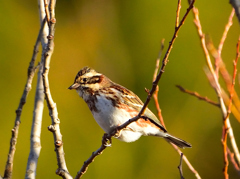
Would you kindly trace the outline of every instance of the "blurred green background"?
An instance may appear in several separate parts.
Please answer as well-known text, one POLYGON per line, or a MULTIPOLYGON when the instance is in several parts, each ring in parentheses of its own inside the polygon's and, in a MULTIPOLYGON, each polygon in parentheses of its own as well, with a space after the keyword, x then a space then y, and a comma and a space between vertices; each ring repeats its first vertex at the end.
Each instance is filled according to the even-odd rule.
MULTIPOLYGON (((106 75, 116 82, 132 90, 144 101, 147 97, 144 88, 151 88, 151 82, 156 60, 160 47, 160 40, 165 38, 165 51, 174 31, 175 17, 177 2, 158 0, 145 1, 141 0, 122 1, 118 0, 108 1, 87 0, 77 1, 57 1, 56 14, 57 20, 55 38, 55 48, 51 63, 51 67, 49 75, 51 92, 54 100, 57 104, 63 138, 66 161, 70 173, 74 176, 91 153, 100 147, 103 130, 97 125, 83 100, 73 91, 67 89, 72 83, 78 70, 85 66, 89 66, 106 75)), ((169 58, 169 62, 159 84, 159 100, 166 126, 169 132, 191 143, 193 147, 183 151, 202 178, 222 178, 223 158, 221 141, 222 125, 222 117, 219 109, 209 104, 182 93, 175 86, 177 84, 217 101, 216 94, 209 84, 203 70, 206 65, 203 52, 193 21, 193 16, 191 12, 179 34, 169 58)), ((40 25, 39 20, 37 1, 24 1, 10 0, 0 2, 0 19, 1 23, 0 34, 0 76, 1 80, 0 107, 1 117, 0 134, 1 138, 0 147, 0 173, 2 176, 4 170, 8 152, 11 133, 15 118, 15 114, 26 80, 27 69, 31 56, 40 25)), ((163 140, 155 137, 144 137, 133 143, 126 143, 113 139, 113 145, 109 148, 91 164, 84 178, 137 178, 142 179, 149 178, 180 178, 178 168, 180 157, 170 145, 163 140)), ((196 2, 195 6, 199 9, 203 31, 211 36, 215 45, 218 45, 229 16, 232 9, 228 1, 211 1, 203 0, 196 2)), ((32 89, 23 110, 14 164, 13 179, 24 178, 30 145, 30 136, 36 80, 35 76, 32 89)), ((42 147, 37 170, 37 178, 60 178, 55 173, 57 166, 52 134, 46 128, 52 123, 45 105, 41 137, 42 147)), ((239 35, 239 24, 234 16, 234 23, 229 32, 222 54, 228 70, 232 75, 232 61, 235 57, 237 40, 239 35)), ((240 125, 231 115, 231 121, 239 148, 240 146, 240 125)), ((183 162, 184 178, 195 178, 192 173, 183 162)), ((230 178, 240 178, 230 162, 229 169, 230 178)), ((182 1, 181 18, 187 7, 187 1, 182 1)), ((156 113, 153 101, 148 107, 156 113)))

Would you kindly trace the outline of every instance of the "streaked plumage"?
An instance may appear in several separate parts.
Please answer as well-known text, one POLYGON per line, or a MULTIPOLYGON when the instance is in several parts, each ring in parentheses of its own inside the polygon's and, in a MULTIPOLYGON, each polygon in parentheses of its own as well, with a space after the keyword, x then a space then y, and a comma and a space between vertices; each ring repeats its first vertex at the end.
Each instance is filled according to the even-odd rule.
MULTIPOLYGON (((76 89, 77 93, 82 97, 87 104, 93 115, 96 121, 105 132, 108 133, 113 129, 118 126, 122 124, 131 118, 136 116, 142 108, 143 104, 139 97, 129 90, 124 87, 113 82, 108 78, 102 74, 97 72, 91 68, 85 67, 78 72, 74 81, 74 84, 69 87, 69 89, 76 89)), ((169 134, 165 128, 161 124, 155 115, 147 108, 144 115, 148 120, 142 118, 137 121, 132 123, 125 128, 121 132, 117 137, 120 140, 127 142, 131 142, 135 141, 141 137, 142 135, 147 136, 157 136, 162 137, 168 141, 173 143, 182 148, 187 147, 191 147, 191 145, 185 141, 169 134)))

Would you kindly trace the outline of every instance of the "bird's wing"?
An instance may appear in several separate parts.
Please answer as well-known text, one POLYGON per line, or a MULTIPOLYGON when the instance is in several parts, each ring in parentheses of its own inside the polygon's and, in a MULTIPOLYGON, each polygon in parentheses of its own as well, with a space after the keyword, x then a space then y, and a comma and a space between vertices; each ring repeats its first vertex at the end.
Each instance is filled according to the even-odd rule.
MULTIPOLYGON (((139 97, 131 91, 122 86, 118 85, 119 84, 114 84, 114 89, 115 89, 120 92, 123 103, 129 106, 139 112, 142 108, 143 107, 143 103, 139 97)), ((164 127, 160 122, 156 116, 147 108, 146 109, 144 115, 143 114, 145 120, 149 120, 150 121, 157 126, 162 130, 165 132, 167 132, 167 131, 164 127)))

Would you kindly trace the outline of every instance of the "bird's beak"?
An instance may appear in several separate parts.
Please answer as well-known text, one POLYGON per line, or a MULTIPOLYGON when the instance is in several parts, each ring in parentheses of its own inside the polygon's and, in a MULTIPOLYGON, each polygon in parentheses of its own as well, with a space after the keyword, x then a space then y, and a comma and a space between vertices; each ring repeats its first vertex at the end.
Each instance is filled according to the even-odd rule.
POLYGON ((68 89, 73 90, 71 89, 76 89, 81 85, 79 83, 75 83, 71 85, 68 89))

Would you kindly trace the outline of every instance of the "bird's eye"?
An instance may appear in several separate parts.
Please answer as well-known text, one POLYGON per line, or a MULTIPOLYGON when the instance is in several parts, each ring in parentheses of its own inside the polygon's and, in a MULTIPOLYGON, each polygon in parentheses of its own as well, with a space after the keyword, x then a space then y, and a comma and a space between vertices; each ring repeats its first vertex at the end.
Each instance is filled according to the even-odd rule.
POLYGON ((87 81, 87 78, 83 78, 82 81, 85 82, 87 81))

